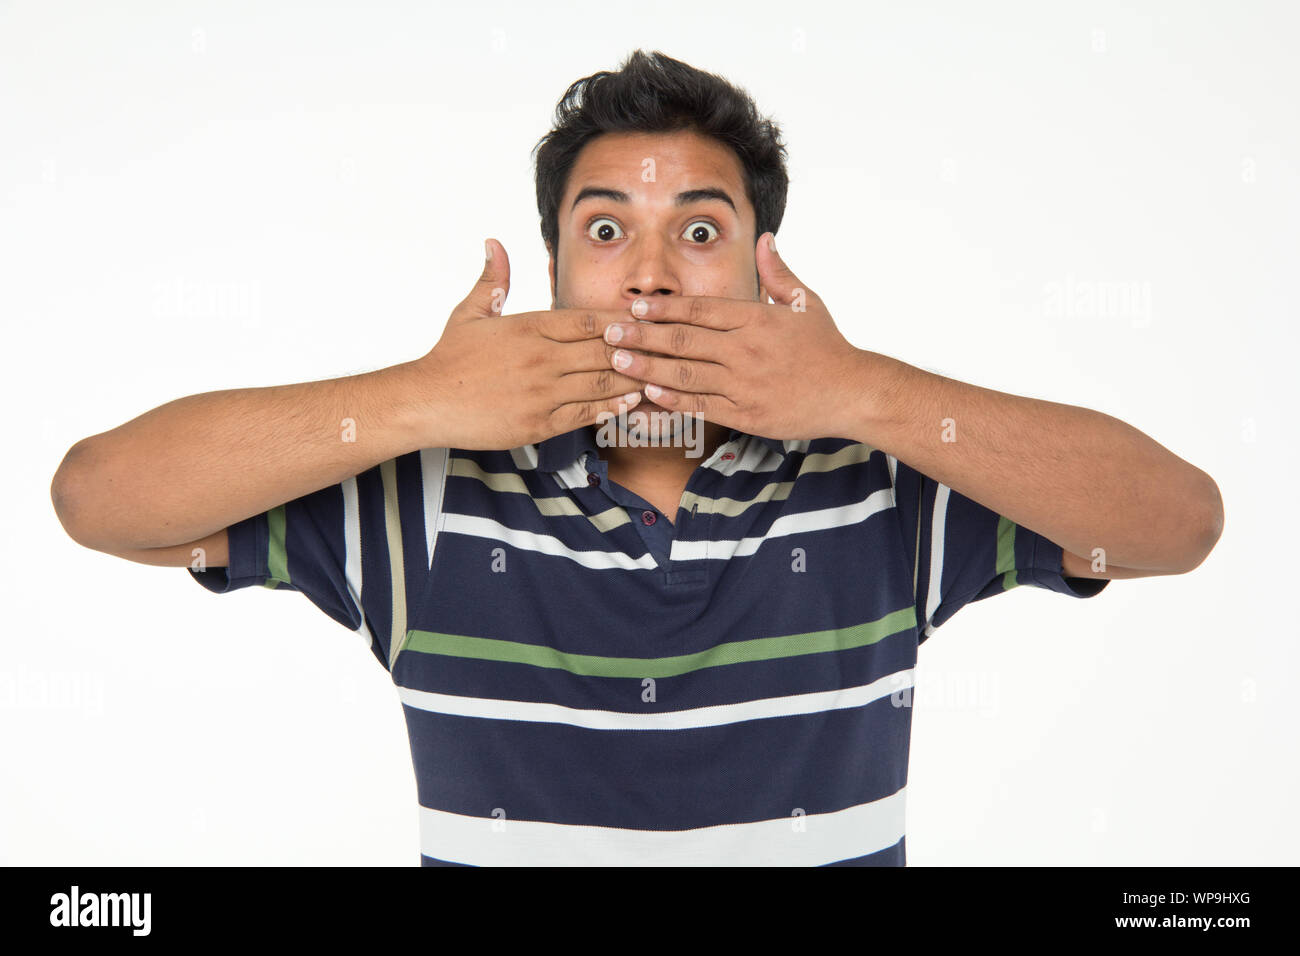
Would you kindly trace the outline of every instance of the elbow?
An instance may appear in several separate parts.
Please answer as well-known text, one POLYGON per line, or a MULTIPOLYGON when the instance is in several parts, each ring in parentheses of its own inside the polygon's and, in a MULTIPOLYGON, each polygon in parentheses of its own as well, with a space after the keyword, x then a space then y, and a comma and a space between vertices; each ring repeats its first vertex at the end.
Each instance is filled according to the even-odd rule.
POLYGON ((86 547, 96 549, 86 528, 86 514, 84 493, 86 462, 88 455, 87 439, 83 439, 72 446, 65 455, 53 477, 50 488, 51 501, 57 518, 64 530, 72 540, 86 547))
POLYGON ((1199 496, 1199 505, 1191 526, 1198 530, 1192 552, 1192 562, 1181 569, 1181 573, 1187 573, 1199 567, 1214 549, 1221 538, 1224 526, 1224 512, 1221 494, 1216 482, 1207 474, 1202 473, 1204 477, 1205 490, 1199 496))

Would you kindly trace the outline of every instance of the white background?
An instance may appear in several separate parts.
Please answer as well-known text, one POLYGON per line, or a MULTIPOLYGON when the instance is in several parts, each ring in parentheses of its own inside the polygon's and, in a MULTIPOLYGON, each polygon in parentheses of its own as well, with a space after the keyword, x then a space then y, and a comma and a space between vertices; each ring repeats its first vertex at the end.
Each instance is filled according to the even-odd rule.
POLYGON ((49 501, 49 481, 68 446, 183 394, 329 378, 410 360, 426 352, 481 269, 483 237, 500 238, 513 259, 509 312, 550 305, 529 154, 570 81, 617 65, 632 48, 656 49, 744 85, 786 133, 792 182, 779 248, 803 282, 821 295, 853 343, 981 386, 1098 409, 1129 422, 1217 479, 1227 523, 1216 551, 1191 575, 1116 581, 1088 602, 1026 587, 966 608, 923 647, 909 772, 908 864, 1289 864, 1297 862, 1297 635, 1288 596, 1294 535, 1296 266, 1300 261, 1300 135, 1297 130, 1296 13, 1284 3, 880 4, 601 2, 559 7, 486 1, 453 11, 422 4, 0 3, 0 316, 4 317, 3 628, 0 644, 0 862, 10 864, 419 864, 416 791, 400 704, 389 678, 361 641, 298 597, 257 588, 218 598, 175 569, 141 566, 81 548, 64 535, 49 501))

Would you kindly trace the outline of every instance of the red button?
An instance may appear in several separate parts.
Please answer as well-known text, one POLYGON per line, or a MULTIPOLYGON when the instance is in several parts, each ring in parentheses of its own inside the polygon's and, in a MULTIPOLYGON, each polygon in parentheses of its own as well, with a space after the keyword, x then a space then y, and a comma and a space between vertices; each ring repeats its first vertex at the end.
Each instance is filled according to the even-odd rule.
POLYGON ((656 512, 649 510, 642 511, 642 519, 644 524, 648 526, 653 525, 657 519, 656 512))
POLYGON ((588 482, 589 486, 598 486, 600 483, 600 478, 597 474, 589 473, 588 476, 588 482))
POLYGON ((733 453, 728 452, 721 456, 721 460, 733 460, 735 456, 733 453))

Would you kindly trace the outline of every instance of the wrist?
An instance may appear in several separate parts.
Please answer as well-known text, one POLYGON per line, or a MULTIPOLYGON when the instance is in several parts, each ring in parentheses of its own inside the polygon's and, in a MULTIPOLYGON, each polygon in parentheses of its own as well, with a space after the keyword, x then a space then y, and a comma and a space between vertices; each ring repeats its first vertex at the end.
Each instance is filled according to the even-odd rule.
POLYGON ((877 447, 889 430, 896 426, 902 413, 912 366, 880 353, 858 349, 855 358, 851 389, 847 406, 851 411, 845 437, 877 447))
POLYGON ((435 376, 429 374, 422 359, 380 369, 361 376, 373 419, 378 422, 386 433, 385 444, 395 450, 391 457, 422 449, 444 446, 437 431, 438 423, 446 420, 438 410, 439 396, 435 376))

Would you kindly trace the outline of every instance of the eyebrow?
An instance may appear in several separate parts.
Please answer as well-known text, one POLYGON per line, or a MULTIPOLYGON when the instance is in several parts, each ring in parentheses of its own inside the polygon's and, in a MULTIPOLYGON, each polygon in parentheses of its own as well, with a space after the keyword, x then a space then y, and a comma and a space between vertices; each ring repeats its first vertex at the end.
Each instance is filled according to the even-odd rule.
MULTIPOLYGON (((724 202, 738 214, 737 206, 725 190, 713 186, 679 192, 674 201, 676 206, 682 206, 697 202, 712 200, 724 202)), ((600 198, 615 202, 624 203, 630 202, 630 196, 623 191, 605 187, 588 186, 578 192, 571 206, 571 211, 582 201, 586 199, 600 198)))

